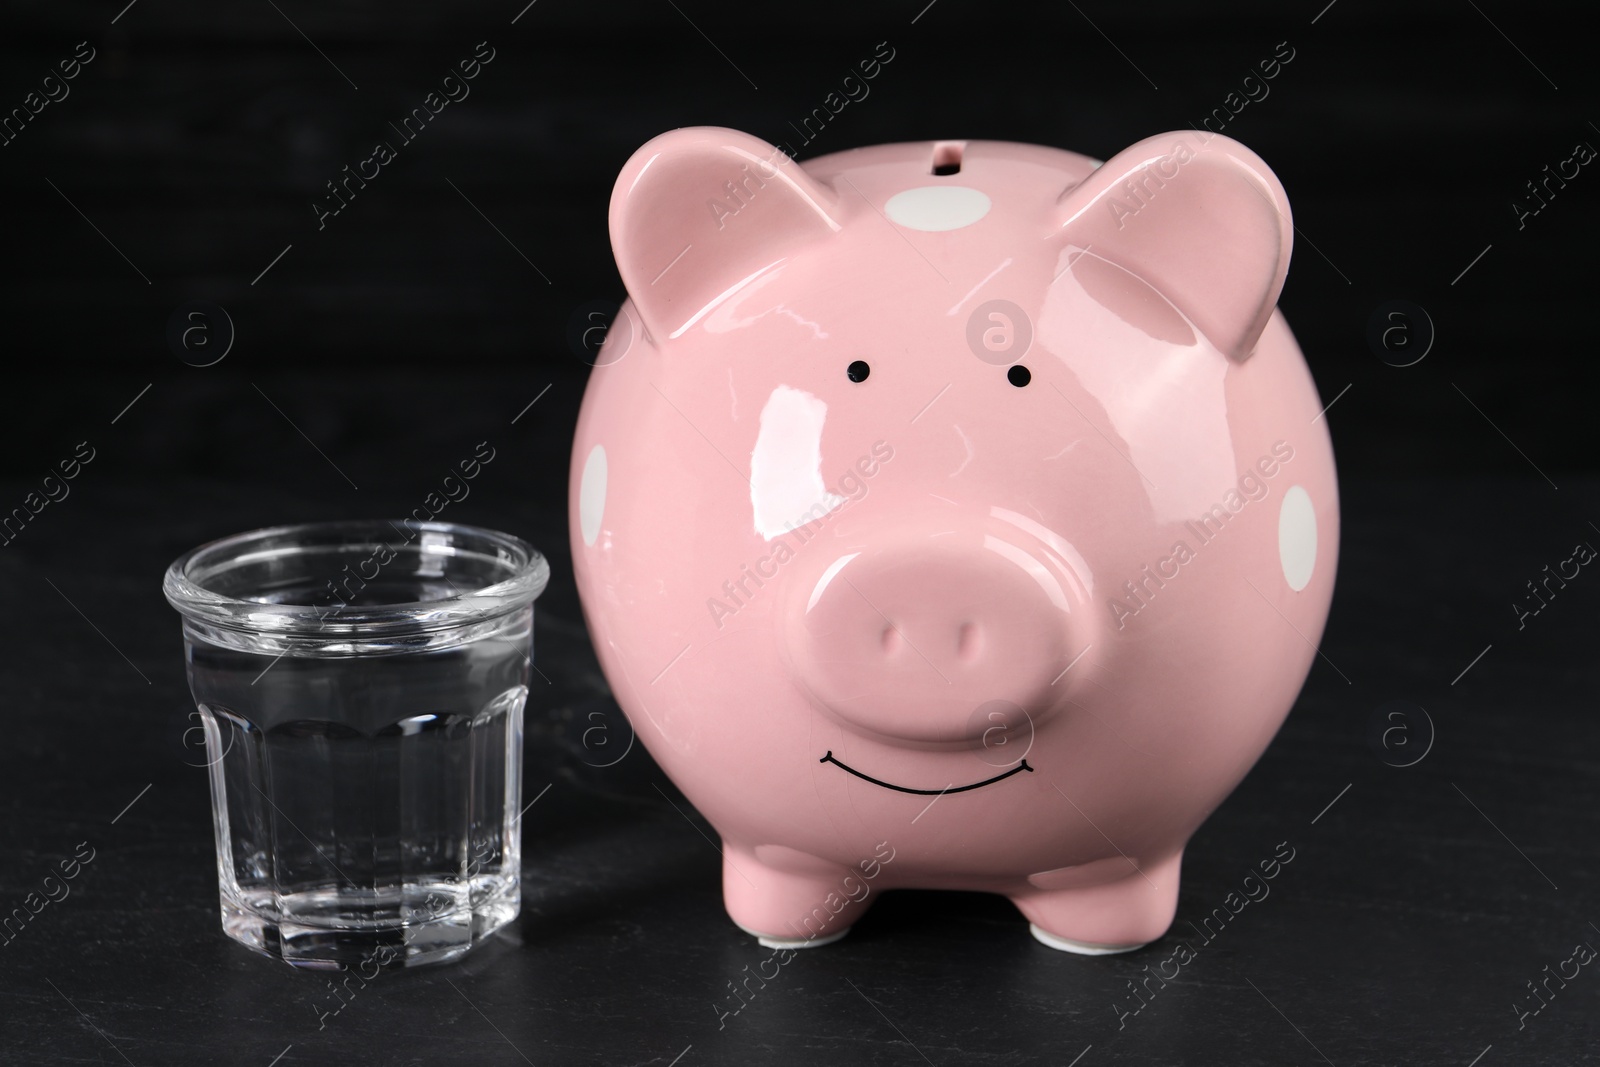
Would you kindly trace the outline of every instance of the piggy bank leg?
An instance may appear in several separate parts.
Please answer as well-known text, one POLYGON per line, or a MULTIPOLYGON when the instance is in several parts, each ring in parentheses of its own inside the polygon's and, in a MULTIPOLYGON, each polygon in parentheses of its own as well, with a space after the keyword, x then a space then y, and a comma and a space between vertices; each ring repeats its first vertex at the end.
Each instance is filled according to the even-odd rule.
POLYGON ((1167 930, 1175 916, 1182 851, 1166 859, 1140 865, 1136 871, 1121 857, 1088 865, 1042 873, 1029 878, 1030 889, 1010 898, 1030 923, 1030 931, 1043 945, 1088 956, 1133 951, 1157 939, 1167 930))
POLYGON ((724 905, 734 922, 766 947, 781 949, 815 948, 841 939, 868 906, 867 886, 851 869, 783 846, 763 845, 751 849, 725 842, 723 871, 724 905))

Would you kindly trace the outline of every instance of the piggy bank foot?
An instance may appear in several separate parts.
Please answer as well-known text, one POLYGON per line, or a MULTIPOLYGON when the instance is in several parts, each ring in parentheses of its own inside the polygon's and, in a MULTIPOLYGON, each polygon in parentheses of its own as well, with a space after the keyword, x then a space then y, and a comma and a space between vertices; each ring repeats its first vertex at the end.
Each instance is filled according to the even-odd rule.
POLYGON ((724 902, 729 915, 740 928, 756 937, 761 945, 779 950, 818 947, 840 940, 868 906, 864 882, 851 869, 783 846, 763 845, 750 849, 725 843, 723 873, 724 902))
POLYGON ((759 945, 768 948, 780 950, 794 950, 821 947, 838 941, 849 933, 850 927, 846 926, 831 933, 820 936, 808 936, 804 938, 782 937, 769 936, 736 922, 745 932, 756 938, 759 945))
POLYGON ((1035 875, 1028 880, 1035 889, 1010 898, 1030 923, 1030 931, 1037 940, 1051 948, 1086 955, 1102 955, 1133 951, 1157 939, 1167 930, 1175 916, 1182 852, 1168 859, 1141 867, 1124 876, 1082 884, 1119 868, 1127 870, 1130 862, 1122 858, 1035 875))

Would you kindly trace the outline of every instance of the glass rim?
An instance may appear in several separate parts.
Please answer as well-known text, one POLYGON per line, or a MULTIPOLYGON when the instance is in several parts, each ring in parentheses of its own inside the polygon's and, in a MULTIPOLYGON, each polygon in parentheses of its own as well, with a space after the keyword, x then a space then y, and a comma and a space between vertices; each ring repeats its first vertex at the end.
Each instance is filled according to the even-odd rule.
MULTIPOLYGON (((506 615, 532 603, 547 587, 550 571, 546 558, 526 540, 505 532, 467 524, 414 520, 355 519, 278 525, 240 532, 204 543, 180 555, 165 571, 162 590, 170 605, 188 621, 248 632, 314 636, 430 631, 465 626, 506 615), (511 572, 508 578, 434 599, 371 605, 272 603, 219 593, 205 586, 203 572, 210 574, 249 557, 251 546, 274 540, 281 541, 276 553, 289 557, 316 547, 348 546, 348 551, 392 549, 397 557, 404 549, 425 550, 423 542, 400 535, 402 525, 418 534, 434 533, 474 539, 497 552, 511 572)), ((459 551, 444 551, 439 555, 458 555, 459 551)))

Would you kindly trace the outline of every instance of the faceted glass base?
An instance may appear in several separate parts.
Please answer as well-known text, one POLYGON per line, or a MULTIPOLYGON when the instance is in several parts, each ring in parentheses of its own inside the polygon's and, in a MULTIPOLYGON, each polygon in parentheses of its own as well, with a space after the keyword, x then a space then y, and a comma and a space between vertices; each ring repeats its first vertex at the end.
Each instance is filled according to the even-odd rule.
POLYGON ((338 887, 296 894, 279 902, 269 896, 251 901, 222 898, 222 924, 226 934, 250 949, 302 968, 330 970, 406 967, 456 960, 518 916, 520 908, 520 887, 510 879, 476 878, 468 894, 454 884, 410 885, 381 893, 341 891, 338 887))

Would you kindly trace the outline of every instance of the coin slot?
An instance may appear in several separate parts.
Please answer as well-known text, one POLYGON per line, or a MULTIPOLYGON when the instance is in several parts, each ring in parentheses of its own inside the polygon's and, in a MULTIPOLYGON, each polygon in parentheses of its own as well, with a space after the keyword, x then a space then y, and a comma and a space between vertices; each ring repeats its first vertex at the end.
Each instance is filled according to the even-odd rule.
POLYGON ((960 173, 965 146, 965 142, 937 142, 934 146, 932 160, 931 173, 937 176, 948 176, 960 173))

